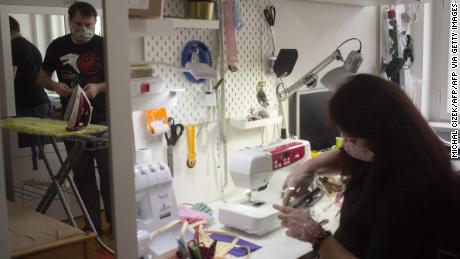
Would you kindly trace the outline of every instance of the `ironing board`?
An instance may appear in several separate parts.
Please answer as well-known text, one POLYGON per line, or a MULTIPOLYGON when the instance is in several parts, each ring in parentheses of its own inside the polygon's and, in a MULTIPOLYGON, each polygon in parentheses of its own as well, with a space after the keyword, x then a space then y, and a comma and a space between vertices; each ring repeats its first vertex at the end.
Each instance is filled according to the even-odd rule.
POLYGON ((108 131, 108 127, 103 125, 90 124, 87 129, 80 131, 66 131, 67 121, 28 117, 13 117, 0 120, 0 125, 4 128, 10 131, 38 136, 47 138, 51 143, 61 165, 61 167, 55 175, 44 150, 43 142, 38 137, 39 156, 44 162, 52 183, 48 188, 44 196, 35 211, 45 214, 57 193, 60 199, 69 221, 75 228, 77 226, 69 206, 68 202, 63 194, 61 186, 64 184, 65 180, 69 181, 70 186, 85 217, 88 221, 93 231, 97 233, 83 201, 79 193, 73 180, 69 175, 73 166, 79 158, 84 150, 92 150, 108 148, 108 138, 101 136, 108 131), (65 160, 63 160, 56 143, 57 138, 69 140, 75 143, 72 147, 65 160))

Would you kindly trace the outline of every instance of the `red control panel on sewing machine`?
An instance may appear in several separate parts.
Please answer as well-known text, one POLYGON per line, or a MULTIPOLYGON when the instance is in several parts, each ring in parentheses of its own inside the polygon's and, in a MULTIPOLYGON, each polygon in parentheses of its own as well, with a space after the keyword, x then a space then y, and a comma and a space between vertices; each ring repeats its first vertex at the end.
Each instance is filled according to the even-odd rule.
POLYGON ((293 163, 304 158, 305 154, 305 148, 303 143, 299 142, 292 142, 272 148, 265 150, 272 154, 272 162, 273 170, 275 170, 288 166, 293 163))

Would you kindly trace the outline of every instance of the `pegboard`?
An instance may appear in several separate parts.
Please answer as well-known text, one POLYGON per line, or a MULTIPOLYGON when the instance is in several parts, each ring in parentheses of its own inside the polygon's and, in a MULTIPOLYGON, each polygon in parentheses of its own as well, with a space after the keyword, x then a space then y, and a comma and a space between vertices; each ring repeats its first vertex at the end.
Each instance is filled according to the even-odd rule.
MULTIPOLYGON (((251 107, 259 107, 256 97, 256 86, 259 79, 267 82, 265 91, 271 106, 277 107, 275 88, 276 76, 266 73, 267 69, 266 58, 272 51, 270 29, 263 17, 263 9, 272 3, 268 0, 236 0, 245 26, 237 33, 238 61, 237 66, 239 71, 235 72, 227 71, 225 75, 225 102, 226 117, 244 117, 248 114, 251 107)), ((211 52, 213 67, 219 72, 219 58, 225 58, 219 56, 218 30, 200 29, 175 29, 174 34, 165 36, 144 37, 144 51, 146 60, 154 60, 168 63, 181 67, 181 55, 183 47, 191 40, 198 40, 204 42, 211 52)), ((204 106, 204 92, 217 80, 209 80, 200 84, 194 84, 189 82, 182 73, 166 67, 155 67, 155 74, 161 76, 167 89, 176 88, 185 88, 185 92, 179 93, 177 106, 168 109, 171 116, 175 117, 177 121, 195 123, 206 122, 212 120, 215 109, 204 106)), ((167 0, 165 4, 164 16, 184 17, 184 0, 167 0)))

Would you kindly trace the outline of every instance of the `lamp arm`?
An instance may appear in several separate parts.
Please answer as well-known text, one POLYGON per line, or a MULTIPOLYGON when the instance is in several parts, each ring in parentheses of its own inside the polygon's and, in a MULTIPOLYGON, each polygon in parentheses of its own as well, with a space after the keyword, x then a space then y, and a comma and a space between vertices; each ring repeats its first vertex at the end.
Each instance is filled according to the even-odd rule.
POLYGON ((309 71, 297 81, 289 87, 282 90, 279 89, 281 85, 278 86, 276 90, 277 92, 277 97, 279 102, 282 102, 286 100, 300 88, 307 85, 307 89, 311 87, 310 83, 312 82, 312 79, 315 79, 316 75, 331 63, 335 60, 344 60, 338 48, 336 50, 327 57, 316 66, 309 71))

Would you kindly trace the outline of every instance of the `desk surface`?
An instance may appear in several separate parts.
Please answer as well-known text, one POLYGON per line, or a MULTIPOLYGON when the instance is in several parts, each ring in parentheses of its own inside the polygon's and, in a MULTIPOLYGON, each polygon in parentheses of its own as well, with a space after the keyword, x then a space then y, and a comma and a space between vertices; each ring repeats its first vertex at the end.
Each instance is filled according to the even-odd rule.
MULTIPOLYGON (((251 254, 251 259, 279 258, 292 259, 297 258, 313 250, 310 243, 302 242, 290 237, 286 236, 284 228, 280 228, 260 237, 248 234, 242 231, 227 228, 218 222, 219 207, 224 206, 226 203, 220 200, 208 204, 213 210, 216 224, 209 227, 212 229, 219 229, 239 233, 241 238, 262 246, 262 248, 251 254)), ((311 216, 317 220, 329 219, 329 223, 324 226, 324 228, 333 232, 338 228, 339 220, 339 207, 335 204, 334 199, 328 196, 324 196, 311 210, 311 216)), ((287 174, 285 172, 275 174, 272 178, 269 187, 264 191, 266 195, 260 194, 256 199, 267 201, 267 205, 271 206, 270 201, 281 204, 280 194, 281 186, 287 174)), ((241 200, 245 197, 245 193, 239 192, 226 198, 227 202, 233 202, 241 200)))
MULTIPOLYGON (((296 240, 285 235, 285 229, 280 228, 265 235, 260 237, 242 232, 235 229, 230 229, 217 222, 218 220, 218 208, 226 204, 220 200, 209 204, 209 205, 213 210, 216 223, 210 226, 211 229, 220 229, 237 233, 239 234, 241 238, 254 243, 262 247, 262 248, 251 254, 251 259, 283 258, 288 259, 294 259, 303 255, 312 250, 311 245, 308 243, 296 240)), ((228 256, 231 258, 238 258, 236 257, 228 256)))
POLYGON ((103 133, 107 131, 108 127, 103 125, 90 124, 87 129, 79 131, 66 131, 67 122, 62 120, 44 119, 40 118, 26 117, 15 117, 13 118, 7 118, 0 120, 0 125, 4 128, 16 132, 29 134, 41 136, 58 137, 62 138, 69 137, 77 137, 83 134, 89 134, 87 135, 103 133))

